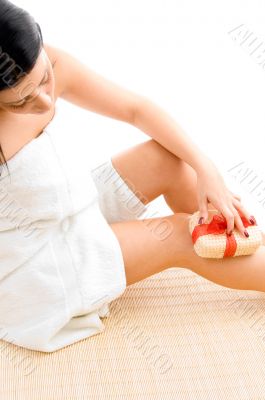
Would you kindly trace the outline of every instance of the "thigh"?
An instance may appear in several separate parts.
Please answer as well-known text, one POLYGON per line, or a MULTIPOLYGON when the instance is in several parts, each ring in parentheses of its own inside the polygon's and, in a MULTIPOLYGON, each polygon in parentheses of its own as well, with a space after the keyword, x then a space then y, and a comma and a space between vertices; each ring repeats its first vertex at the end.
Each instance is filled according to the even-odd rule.
POLYGON ((260 246, 252 255, 221 258, 222 259, 204 258, 197 255, 194 249, 189 230, 189 222, 190 214, 186 213, 177 213, 169 216, 139 220, 126 221, 119 223, 115 223, 110 225, 119 242, 123 257, 126 274, 127 286, 162 271, 167 268, 174 267, 186 268, 208 280, 216 284, 229 288, 239 290, 252 290, 265 292, 265 282, 264 278, 265 260, 265 246, 260 246))
MULTIPOLYGON (((178 213, 172 215, 154 218, 146 218, 142 220, 135 220, 118 222, 110 224, 111 228, 118 240, 123 258, 126 277, 126 286, 130 285, 162 271, 167 268, 174 267, 185 267, 185 262, 186 238, 185 239, 186 223, 186 214, 182 213, 178 213)), ((187 241, 191 242, 189 236, 187 241)))
POLYGON ((173 181, 173 177, 178 177, 182 169, 181 160, 154 140, 149 140, 129 148, 111 157, 112 163, 119 174, 131 189, 141 200, 145 204, 147 204, 162 194, 166 193, 169 189, 173 181))

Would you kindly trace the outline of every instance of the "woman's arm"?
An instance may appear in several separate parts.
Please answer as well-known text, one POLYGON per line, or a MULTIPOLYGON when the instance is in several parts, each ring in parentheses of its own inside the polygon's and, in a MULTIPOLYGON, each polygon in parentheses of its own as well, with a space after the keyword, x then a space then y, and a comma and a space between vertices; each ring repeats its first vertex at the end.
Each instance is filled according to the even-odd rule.
POLYGON ((80 107, 96 113, 129 123, 140 129, 162 145, 171 152, 188 163, 197 171, 207 168, 207 163, 211 163, 210 159, 199 149, 183 131, 176 121, 171 118, 164 110, 156 105, 149 99, 141 95, 122 87, 99 74, 70 54, 62 49, 45 44, 45 48, 57 59, 57 68, 63 88, 60 97, 80 107))
POLYGON ((61 97, 85 109, 116 119, 129 123, 140 129, 159 143, 169 151, 192 166, 197 174, 198 203, 199 205, 200 217, 207 219, 208 215, 208 202, 223 214, 227 222, 227 233, 232 232, 235 223, 243 236, 245 230, 239 214, 247 216, 247 212, 232 192, 227 189, 221 175, 213 163, 191 140, 184 132, 173 118, 168 115, 164 110, 147 98, 122 87, 100 75, 65 51, 51 46, 46 45, 56 58, 57 62, 57 69, 62 85, 61 97))
POLYGON ((45 44, 45 49, 52 58, 57 60, 57 68, 61 83, 62 88, 60 97, 82 108, 119 120, 130 123, 140 129, 177 156, 185 161, 192 166, 195 170, 204 169, 210 160, 198 148, 184 133, 178 124, 163 110, 147 98, 141 95, 120 86, 102 76, 64 50, 47 44, 45 44))
POLYGON ((134 117, 133 125, 144 132, 158 142, 169 151, 186 162, 198 172, 207 169, 208 164, 212 164, 211 160, 205 155, 183 130, 180 126, 171 116, 149 99, 142 96, 142 100, 137 105, 134 117))
POLYGON ((123 122, 132 123, 135 109, 141 97, 135 93, 125 88, 106 78, 92 69, 65 50, 45 44, 45 48, 50 57, 57 60, 56 64, 57 74, 60 80, 60 95, 59 97, 89 111, 97 113, 107 117, 119 120, 123 122))
POLYGON ((236 194, 232 193, 226 186, 223 178, 214 164, 189 137, 183 130, 175 120, 160 107, 147 98, 142 97, 142 100, 138 103, 135 111, 133 125, 150 136, 169 151, 190 165, 197 172, 197 193, 200 215, 199 215, 201 223, 208 218, 208 203, 210 203, 218 210, 222 213, 226 220, 227 226, 227 233, 231 234, 235 226, 238 228, 242 235, 247 236, 248 234, 240 217, 251 215, 240 202, 236 194))

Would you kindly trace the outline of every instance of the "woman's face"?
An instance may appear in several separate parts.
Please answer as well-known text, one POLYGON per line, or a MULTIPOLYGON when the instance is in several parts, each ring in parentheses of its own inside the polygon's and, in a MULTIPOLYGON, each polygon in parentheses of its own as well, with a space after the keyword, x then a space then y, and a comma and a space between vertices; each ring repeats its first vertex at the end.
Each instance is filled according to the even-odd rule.
POLYGON ((32 71, 21 78, 21 82, 14 88, 10 88, 0 91, 0 108, 5 111, 18 114, 42 114, 48 112, 52 107, 54 100, 54 88, 55 86, 53 68, 55 63, 52 65, 44 49, 43 48, 32 71))

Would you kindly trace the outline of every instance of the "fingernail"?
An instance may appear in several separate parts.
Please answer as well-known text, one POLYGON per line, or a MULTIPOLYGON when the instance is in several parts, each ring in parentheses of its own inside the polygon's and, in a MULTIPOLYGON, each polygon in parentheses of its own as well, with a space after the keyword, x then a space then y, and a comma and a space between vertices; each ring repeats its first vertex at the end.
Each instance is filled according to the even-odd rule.
POLYGON ((247 237, 249 237, 249 234, 246 229, 244 232, 244 235, 247 237))
POLYGON ((255 217, 253 216, 251 216, 249 220, 250 220, 251 224, 253 224, 253 226, 256 222, 255 217))
POLYGON ((202 224, 203 220, 203 217, 201 217, 198 222, 198 224, 202 224))

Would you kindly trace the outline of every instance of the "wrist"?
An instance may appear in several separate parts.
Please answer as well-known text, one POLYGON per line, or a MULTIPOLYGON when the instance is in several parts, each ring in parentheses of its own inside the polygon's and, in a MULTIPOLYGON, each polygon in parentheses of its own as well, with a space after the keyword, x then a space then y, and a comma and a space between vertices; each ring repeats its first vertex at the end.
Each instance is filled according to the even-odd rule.
POLYGON ((197 159, 195 165, 194 163, 194 168, 197 173, 200 174, 206 173, 209 169, 216 168, 216 167, 211 159, 204 155, 203 155, 198 158, 197 159))

